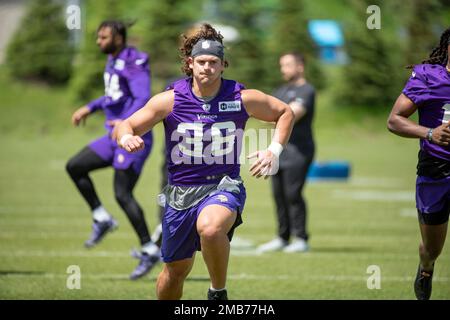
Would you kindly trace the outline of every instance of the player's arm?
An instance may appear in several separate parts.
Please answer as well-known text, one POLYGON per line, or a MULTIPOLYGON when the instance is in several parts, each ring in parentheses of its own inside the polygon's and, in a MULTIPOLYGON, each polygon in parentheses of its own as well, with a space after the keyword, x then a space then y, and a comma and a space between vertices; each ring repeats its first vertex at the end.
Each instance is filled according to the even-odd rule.
POLYGON ((450 139, 450 133, 449 124, 443 124, 436 128, 428 128, 420 125, 409 119, 410 116, 415 113, 418 107, 406 95, 402 93, 397 99, 388 118, 387 125, 388 129, 393 133, 402 137, 413 138, 428 139, 429 130, 432 129, 432 142, 439 145, 449 145, 450 139))
POLYGON ((148 58, 146 57, 132 62, 130 66, 126 70, 123 75, 127 80, 127 85, 133 99, 133 102, 128 109, 125 114, 125 118, 131 116, 135 112, 141 108, 149 101, 151 88, 150 73, 148 65, 148 58))
POLYGON ((274 165, 289 139, 292 129, 294 121, 294 115, 289 105, 274 97, 257 90, 242 90, 241 94, 242 100, 248 114, 257 119, 269 122, 275 122, 275 132, 270 145, 268 149, 263 151, 258 151, 248 157, 251 158, 257 158, 257 160, 250 169, 252 175, 258 178, 262 176, 267 177, 272 171, 274 165))
POLYGON ((81 107, 78 109, 72 114, 71 121, 74 126, 79 126, 81 122, 84 126, 87 117, 91 114, 91 111, 87 105, 82 107, 81 107))
POLYGON ((294 102, 289 103, 289 107, 290 107, 293 113, 294 117, 294 123, 298 122, 306 113, 307 112, 305 107, 302 102, 296 101, 292 101, 294 102))
POLYGON ((103 96, 89 102, 89 103, 84 106, 81 107, 74 112, 71 118, 72 124, 75 126, 79 126, 80 122, 84 125, 87 117, 91 114, 99 110, 103 109, 103 105, 105 104, 106 98, 107 97, 103 96))
POLYGON ((289 106, 281 100, 257 90, 248 89, 250 90, 242 90, 241 97, 247 112, 251 117, 268 122, 275 122, 275 133, 272 139, 272 142, 276 142, 284 146, 287 144, 292 130, 294 116, 289 106))
POLYGON ((156 124, 164 119, 172 111, 174 100, 174 94, 173 89, 156 95, 149 100, 144 107, 140 109, 128 118, 121 122, 116 128, 113 133, 113 139, 116 139, 119 146, 129 152, 135 152, 144 148, 144 142, 140 136, 141 136, 151 130, 156 124))

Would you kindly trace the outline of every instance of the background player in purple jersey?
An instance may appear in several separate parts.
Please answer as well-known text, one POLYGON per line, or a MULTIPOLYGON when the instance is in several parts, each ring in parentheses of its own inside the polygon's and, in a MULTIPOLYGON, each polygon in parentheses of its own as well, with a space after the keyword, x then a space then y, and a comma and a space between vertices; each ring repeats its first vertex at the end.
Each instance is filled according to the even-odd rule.
POLYGON ((103 53, 108 54, 108 58, 104 73, 105 89, 105 95, 78 109, 72 116, 72 122, 76 127, 91 114, 98 110, 102 110, 106 116, 105 126, 108 132, 105 136, 95 140, 83 149, 67 163, 67 170, 73 181, 93 212, 93 231, 90 239, 85 242, 85 247, 94 247, 109 232, 117 227, 117 223, 102 205, 97 195, 88 173, 94 170, 111 166, 114 168, 114 190, 116 199, 121 207, 125 212, 139 238, 142 248, 142 252, 134 252, 134 256, 140 259, 140 263, 130 276, 131 279, 136 279, 148 273, 160 257, 159 248, 152 242, 142 209, 134 197, 132 192, 137 182, 143 166, 150 153, 152 145, 152 135, 150 131, 141 137, 147 145, 139 152, 131 154, 118 147, 116 142, 111 137, 112 130, 116 125, 139 109, 143 107, 150 97, 150 76, 148 55, 126 45, 126 26, 121 21, 106 21, 101 23, 97 31, 97 43, 103 53))
POLYGON ((166 210, 163 219, 163 237, 161 251, 165 265, 157 280, 157 295, 159 299, 181 299, 184 282, 193 265, 196 251, 201 249, 211 280, 211 286, 208 292, 208 300, 227 300, 227 292, 225 288, 231 237, 235 227, 242 223, 241 216, 246 196, 240 173, 239 156, 242 143, 242 134, 248 117, 276 122, 275 134, 268 149, 256 152, 248 157, 257 159, 250 169, 253 176, 258 178, 269 174, 289 138, 293 124, 293 115, 288 105, 273 97, 256 90, 245 90, 242 85, 234 81, 223 79, 222 74, 228 63, 224 58, 222 36, 208 24, 203 24, 198 32, 186 38, 181 49, 184 60, 183 70, 189 78, 174 82, 173 89, 154 96, 145 107, 120 124, 115 132, 119 145, 131 152, 138 152, 145 148, 146 143, 142 136, 160 121, 164 122, 166 138, 166 153, 169 177, 169 183, 165 189, 166 210))
POLYGON ((388 119, 388 129, 392 132, 403 137, 420 139, 420 149, 418 159, 416 189, 416 203, 422 240, 419 247, 420 260, 414 285, 416 297, 420 300, 427 300, 431 297, 433 271, 435 262, 442 250, 446 237, 450 208, 450 130, 449 126, 450 112, 450 27, 441 36, 439 45, 432 52, 429 57, 420 64, 414 66, 411 76, 401 94, 395 103, 388 119), (409 117, 418 110, 419 123, 412 122, 409 117))

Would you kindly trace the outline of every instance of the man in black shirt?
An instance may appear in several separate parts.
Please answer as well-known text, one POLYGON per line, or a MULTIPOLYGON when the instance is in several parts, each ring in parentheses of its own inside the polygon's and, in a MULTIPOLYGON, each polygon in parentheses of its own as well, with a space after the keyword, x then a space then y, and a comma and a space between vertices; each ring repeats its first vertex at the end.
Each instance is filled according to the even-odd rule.
POLYGON ((308 234, 306 230, 306 204, 302 192, 308 170, 314 156, 315 148, 312 130, 312 123, 314 115, 315 93, 314 87, 306 81, 304 74, 304 59, 301 54, 293 52, 284 54, 280 58, 280 68, 284 79, 287 83, 282 86, 275 92, 274 96, 289 104, 295 116, 295 124, 288 144, 280 156, 280 164, 278 173, 272 177, 272 190, 276 203, 278 223, 278 237, 271 241, 260 246, 259 251, 264 252, 282 250, 286 252, 303 252, 308 251, 308 234))

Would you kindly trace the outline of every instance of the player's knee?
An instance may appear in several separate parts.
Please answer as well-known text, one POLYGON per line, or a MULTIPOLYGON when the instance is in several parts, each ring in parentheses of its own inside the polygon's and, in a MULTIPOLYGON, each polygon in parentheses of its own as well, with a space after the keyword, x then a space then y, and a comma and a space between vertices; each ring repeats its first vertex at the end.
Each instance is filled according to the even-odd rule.
POLYGON ((290 206, 299 205, 303 201, 302 197, 300 193, 287 192, 286 197, 287 202, 290 206))
POLYGON ((420 247, 420 250, 422 254, 427 256, 430 260, 436 260, 439 256, 442 250, 443 249, 430 247, 422 244, 420 247))
POLYGON ((224 234, 221 230, 221 229, 216 226, 203 224, 199 224, 201 225, 198 225, 198 232, 201 239, 208 241, 213 241, 221 238, 224 234))
POLYGON ((115 190, 115 198, 118 203, 122 205, 124 205, 128 203, 132 198, 132 193, 126 190, 118 189, 120 190, 115 190))
POLYGON ((190 268, 185 267, 181 267, 177 266, 179 267, 173 267, 165 268, 163 271, 163 276, 171 282, 180 283, 181 283, 185 280, 189 273, 190 269, 190 268))
POLYGON ((74 177, 79 175, 82 173, 82 169, 81 167, 77 162, 77 161, 72 158, 66 164, 66 170, 70 176, 74 177))

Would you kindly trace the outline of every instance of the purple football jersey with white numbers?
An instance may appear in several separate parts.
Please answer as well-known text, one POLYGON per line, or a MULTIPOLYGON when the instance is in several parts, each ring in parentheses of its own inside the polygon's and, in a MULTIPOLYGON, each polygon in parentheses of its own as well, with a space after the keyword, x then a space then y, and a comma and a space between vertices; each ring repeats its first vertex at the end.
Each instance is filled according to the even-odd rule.
MULTIPOLYGON (((125 119, 144 106, 150 98, 150 80, 149 59, 147 54, 138 50, 133 47, 126 47, 115 57, 109 54, 104 73, 105 95, 97 99, 90 102, 87 106, 93 112, 100 109, 104 111, 107 120, 125 119)), ((113 128, 105 124, 108 132, 113 128)))
POLYGON ((221 87, 215 98, 205 103, 192 93, 192 77, 176 81, 172 86, 175 98, 172 112, 168 115, 164 121, 169 184, 173 185, 188 186, 211 184, 218 184, 225 175, 234 178, 239 177, 240 167, 239 158, 241 150, 243 134, 246 122, 249 118, 241 99, 241 91, 245 86, 232 80, 222 79, 221 87))
MULTIPOLYGON (((435 128, 450 120, 450 74, 444 66, 432 64, 421 64, 415 66, 411 76, 402 92, 418 106, 419 124, 426 127, 435 128)), ((432 143, 425 139, 420 139, 420 145, 421 149, 433 156, 450 161, 450 146, 441 146, 432 143)))

